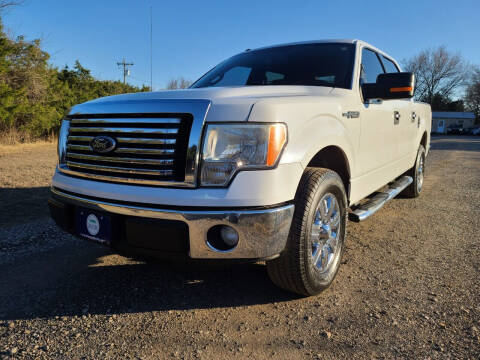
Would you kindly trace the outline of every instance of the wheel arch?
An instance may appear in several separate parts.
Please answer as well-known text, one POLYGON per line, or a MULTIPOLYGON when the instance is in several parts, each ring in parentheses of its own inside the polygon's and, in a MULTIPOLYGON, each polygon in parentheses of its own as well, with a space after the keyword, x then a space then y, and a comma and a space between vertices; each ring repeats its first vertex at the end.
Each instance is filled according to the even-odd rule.
POLYGON ((310 160, 307 165, 307 167, 327 168, 336 172, 341 178, 345 188, 347 195, 347 199, 349 199, 350 193, 350 182, 351 174, 350 165, 347 156, 343 150, 338 146, 330 145, 323 148, 316 153, 310 160))
POLYGON ((420 143, 425 149, 427 152, 428 136, 427 131, 425 131, 422 136, 420 143))

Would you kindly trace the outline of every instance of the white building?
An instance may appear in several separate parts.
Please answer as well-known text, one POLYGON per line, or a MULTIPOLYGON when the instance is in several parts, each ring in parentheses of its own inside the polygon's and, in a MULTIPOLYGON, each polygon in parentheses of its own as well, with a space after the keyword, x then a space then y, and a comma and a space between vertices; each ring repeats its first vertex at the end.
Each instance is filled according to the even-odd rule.
POLYGON ((432 112, 432 132, 437 133, 446 133, 448 126, 453 125, 459 125, 464 128, 474 127, 475 117, 474 112, 432 112))

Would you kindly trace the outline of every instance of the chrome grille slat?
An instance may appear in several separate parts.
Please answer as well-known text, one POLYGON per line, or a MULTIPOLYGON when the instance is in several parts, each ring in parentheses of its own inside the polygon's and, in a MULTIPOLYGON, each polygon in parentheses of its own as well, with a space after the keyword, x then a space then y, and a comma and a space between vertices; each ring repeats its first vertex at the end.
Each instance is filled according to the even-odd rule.
POLYGON ((98 127, 71 127, 70 130, 71 133, 111 133, 134 134, 153 134, 164 135, 177 134, 179 129, 175 128, 130 128, 98 127))
POLYGON ((67 161, 67 167, 74 167, 98 171, 103 171, 112 172, 133 174, 146 175, 153 175, 168 176, 173 174, 173 170, 162 170, 142 169, 119 167, 113 167, 101 165, 95 165, 84 163, 69 161, 67 161))
POLYGON ((174 149, 157 149, 137 148, 118 148, 114 150, 114 153, 123 154, 130 154, 161 155, 173 155, 175 151, 174 149))
MULTIPOLYGON (((93 153, 93 152, 92 148, 88 145, 76 145, 68 144, 67 147, 67 149, 71 150, 82 151, 88 151, 93 153)), ((68 153, 67 151, 67 155, 68 157, 68 153)))
MULTIPOLYGON (((116 154, 131 154, 154 155, 173 155, 175 151, 174 149, 159 149, 137 148, 117 148, 111 153, 116 154)), ((94 153, 92 149, 89 145, 78 145, 68 144, 67 147, 68 149, 80 151, 86 151, 94 153)))
POLYGON ((146 114, 143 118, 141 114, 130 117, 110 115, 106 117, 93 115, 92 118, 75 118, 70 120, 70 127, 67 139, 66 165, 64 169, 66 173, 88 178, 140 184, 164 184, 169 182, 176 185, 180 183, 186 174, 178 171, 185 171, 185 167, 179 167, 175 165, 178 158, 177 150, 180 145, 187 146, 189 140, 184 138, 179 139, 180 133, 184 137, 186 124, 184 118, 164 117, 160 114, 154 116, 146 114), (108 136, 114 139, 116 143, 116 147, 113 151, 102 154, 95 152, 90 145, 93 139, 101 135, 108 136))
POLYGON ((70 124, 100 124, 119 123, 117 124, 125 123, 130 124, 136 122, 140 123, 159 124, 181 124, 181 119, 175 118, 141 118, 137 119, 125 118, 107 118, 91 119, 85 118, 87 119, 72 119, 70 124))
POLYGON ((176 143, 176 139, 162 139, 140 138, 134 138, 118 137, 116 138, 119 143, 138 144, 159 145, 172 145, 176 143))
POLYGON ((77 159, 103 162, 111 162, 131 164, 149 165, 168 166, 172 166, 174 161, 171 159, 156 159, 134 158, 107 157, 106 156, 90 155, 74 153, 68 153, 68 158, 72 158, 77 159))
POLYGON ((95 137, 93 136, 68 136, 68 141, 88 142, 89 142, 95 137))
POLYGON ((63 173, 84 178, 90 179, 94 179, 104 181, 108 181, 122 183, 131 184, 154 185, 164 185, 181 186, 184 184, 181 182, 177 182, 169 180, 154 180, 134 178, 121 176, 122 175, 116 176, 99 175, 87 172, 82 172, 76 171, 79 169, 72 170, 66 167, 61 170, 63 173))
MULTIPOLYGON (((173 145, 176 143, 176 139, 164 139, 142 138, 115 137, 118 143, 135 144, 158 145, 173 145)), ((68 136, 68 140, 72 141, 83 142, 90 142, 95 136, 68 136)))

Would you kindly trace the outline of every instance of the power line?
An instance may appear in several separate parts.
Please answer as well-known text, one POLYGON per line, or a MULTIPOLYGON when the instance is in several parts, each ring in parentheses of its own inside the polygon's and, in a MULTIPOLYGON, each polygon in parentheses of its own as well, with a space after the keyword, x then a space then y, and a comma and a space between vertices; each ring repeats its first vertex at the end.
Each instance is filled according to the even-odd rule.
POLYGON ((128 68, 129 66, 133 66, 135 64, 133 63, 127 63, 125 59, 125 58, 121 61, 123 62, 117 62, 117 66, 122 67, 123 67, 123 83, 126 84, 126 77, 130 75, 130 71, 128 68))

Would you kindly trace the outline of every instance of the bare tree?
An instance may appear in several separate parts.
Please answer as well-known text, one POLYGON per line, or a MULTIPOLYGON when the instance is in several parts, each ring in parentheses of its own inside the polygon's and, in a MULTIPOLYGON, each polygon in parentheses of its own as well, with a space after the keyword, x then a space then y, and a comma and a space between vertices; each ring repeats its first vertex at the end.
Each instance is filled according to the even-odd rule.
POLYGON ((12 1, 5 0, 0 0, 0 11, 5 8, 12 6, 19 5, 24 2, 22 1, 24 0, 16 0, 18 1, 10 0, 12 1))
POLYGON ((407 60, 403 61, 405 71, 409 71, 414 73, 416 78, 416 98, 431 104, 436 94, 446 98, 450 98, 460 88, 466 85, 466 81, 468 77, 468 66, 462 56, 458 53, 453 53, 447 50, 445 46, 441 46, 435 49, 424 50, 417 55, 407 60))
POLYGON ((178 78, 174 78, 170 79, 167 85, 166 89, 168 90, 181 89, 185 89, 189 87, 192 83, 192 82, 182 77, 178 78))
POLYGON ((465 100, 468 109, 475 113, 478 122, 480 119, 480 67, 476 67, 478 68, 474 69, 472 78, 467 88, 465 100))

